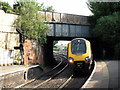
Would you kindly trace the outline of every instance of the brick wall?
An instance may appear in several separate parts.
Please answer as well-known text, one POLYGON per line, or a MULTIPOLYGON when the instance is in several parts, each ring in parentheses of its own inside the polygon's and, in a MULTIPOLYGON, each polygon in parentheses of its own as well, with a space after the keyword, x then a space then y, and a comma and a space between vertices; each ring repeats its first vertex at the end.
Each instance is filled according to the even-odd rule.
POLYGON ((42 47, 38 45, 38 43, 34 40, 25 40, 24 45, 24 64, 26 65, 35 64, 39 63, 37 64, 42 64, 43 58, 43 52, 42 47))

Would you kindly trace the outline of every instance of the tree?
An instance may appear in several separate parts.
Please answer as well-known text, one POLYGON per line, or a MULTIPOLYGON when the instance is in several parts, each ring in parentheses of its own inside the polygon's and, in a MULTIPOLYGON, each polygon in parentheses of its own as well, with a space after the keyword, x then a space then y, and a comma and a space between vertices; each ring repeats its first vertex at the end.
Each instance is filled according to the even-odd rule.
POLYGON ((92 31, 94 36, 95 35, 101 37, 102 37, 103 40, 110 40, 114 41, 116 38, 117 40, 120 32, 119 30, 120 26, 119 28, 120 20, 119 22, 120 16, 120 3, 118 2, 119 3, 115 2, 108 2, 110 3, 106 2, 89 2, 88 5, 89 8, 93 14, 94 15, 90 17, 90 22, 92 26, 92 31))
POLYGON ((42 11, 55 11, 52 6, 45 7, 43 2, 40 6, 39 10, 42 11))
POLYGON ((119 3, 115 2, 108 2, 110 3, 102 2, 89 2, 88 5, 89 8, 93 14, 92 17, 91 15, 89 20, 91 24, 92 32, 93 36, 98 37, 101 39, 104 45, 102 46, 106 49, 106 53, 107 53, 109 57, 116 55, 114 54, 119 55, 115 53, 118 53, 118 51, 115 51, 120 49, 115 49, 118 47, 120 40, 120 20, 119 22, 120 16, 120 3, 118 2, 119 3))
POLYGON ((0 7, 3 11, 4 9, 4 12, 8 13, 12 13, 13 11, 12 7, 6 2, 4 2, 0 1, 0 7))
POLYGON ((111 15, 105 16, 104 16, 98 19, 97 18, 97 22, 93 30, 93 33, 98 36, 101 37, 103 37, 101 38, 105 41, 115 42, 119 40, 120 38, 119 39, 120 33, 120 20, 119 22, 120 18, 120 12, 116 12, 111 15))
POLYGON ((102 18, 100 17, 111 15, 115 12, 119 12, 120 10, 120 3, 118 2, 88 2, 87 4, 89 8, 93 14, 92 17, 91 15, 89 20, 92 26, 92 30, 94 28, 97 22, 97 19, 102 18))
POLYGON ((38 13, 39 9, 38 3, 33 0, 23 1, 24 0, 21 0, 17 1, 15 5, 16 5, 15 10, 16 13, 19 14, 18 18, 15 22, 14 24, 15 24, 17 31, 18 29, 21 33, 22 32, 23 35, 29 38, 32 38, 38 40, 40 44, 42 44, 46 42, 46 34, 49 27, 48 28, 47 24, 42 21, 43 20, 42 17, 38 17, 38 13))

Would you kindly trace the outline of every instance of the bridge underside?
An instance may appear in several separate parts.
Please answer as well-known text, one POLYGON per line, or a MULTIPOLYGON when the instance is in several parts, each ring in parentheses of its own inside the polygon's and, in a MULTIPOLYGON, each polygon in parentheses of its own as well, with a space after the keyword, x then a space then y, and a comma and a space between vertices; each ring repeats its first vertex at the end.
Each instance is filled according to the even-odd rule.
POLYGON ((99 41, 99 39, 98 38, 86 37, 52 37, 48 36, 47 39, 47 43, 44 45, 45 49, 45 59, 44 57, 45 61, 45 64, 48 65, 52 63, 53 61, 54 63, 53 52, 53 41, 58 40, 63 40, 67 41, 68 40, 69 41, 75 38, 85 38, 91 42, 91 45, 94 59, 101 59, 103 55, 101 54, 103 54, 102 51, 103 50, 101 45, 103 44, 99 41))
POLYGON ((49 25, 50 29, 48 33, 47 32, 47 36, 56 37, 91 37, 90 34, 90 32, 89 25, 75 24, 60 23, 52 23, 50 24, 49 25))

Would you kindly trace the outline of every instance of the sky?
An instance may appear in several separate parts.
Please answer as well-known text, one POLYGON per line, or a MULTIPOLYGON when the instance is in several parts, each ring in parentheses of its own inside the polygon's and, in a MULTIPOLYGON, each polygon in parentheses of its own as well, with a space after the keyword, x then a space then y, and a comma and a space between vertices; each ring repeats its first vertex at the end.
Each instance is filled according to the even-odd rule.
POLYGON ((56 11, 59 12, 64 13, 75 14, 88 16, 92 14, 88 8, 86 2, 88 1, 86 0, 42 0, 40 1, 45 2, 43 3, 47 6, 51 5, 49 6, 53 6, 53 9, 54 7, 56 11))
POLYGON ((54 45, 59 46, 63 46, 61 45, 66 46, 67 46, 67 44, 71 41, 66 41, 60 40, 60 42, 59 40, 57 44, 54 45))
MULTIPOLYGON (((53 7, 55 10, 55 12, 66 13, 72 14, 83 15, 87 16, 92 15, 91 11, 89 10, 87 4, 86 5, 87 0, 36 0, 37 2, 41 4, 42 3, 44 3, 45 6, 53 6, 53 7)), ((1 1, 5 1, 9 3, 11 5, 15 2, 13 1, 17 1, 15 0, 0 0, 1 1)))

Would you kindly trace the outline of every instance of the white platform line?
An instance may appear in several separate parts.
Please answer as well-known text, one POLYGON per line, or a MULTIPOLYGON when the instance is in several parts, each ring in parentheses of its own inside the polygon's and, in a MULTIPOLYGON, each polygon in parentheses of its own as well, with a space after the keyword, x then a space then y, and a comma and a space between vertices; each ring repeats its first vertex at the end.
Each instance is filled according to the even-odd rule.
POLYGON ((38 67, 40 65, 35 65, 33 66, 27 67, 13 71, 8 72, 0 74, 0 76, 2 76, 13 73, 20 71, 26 70, 31 68, 38 67))

